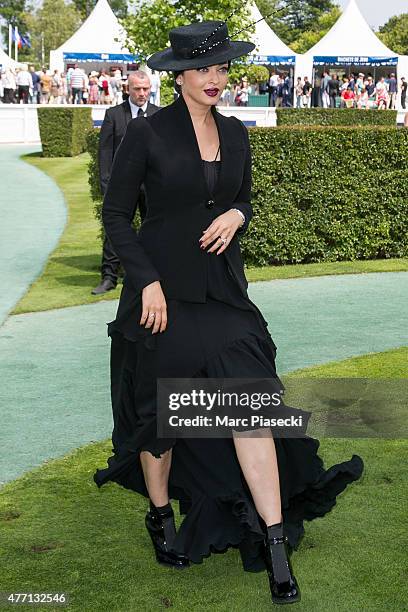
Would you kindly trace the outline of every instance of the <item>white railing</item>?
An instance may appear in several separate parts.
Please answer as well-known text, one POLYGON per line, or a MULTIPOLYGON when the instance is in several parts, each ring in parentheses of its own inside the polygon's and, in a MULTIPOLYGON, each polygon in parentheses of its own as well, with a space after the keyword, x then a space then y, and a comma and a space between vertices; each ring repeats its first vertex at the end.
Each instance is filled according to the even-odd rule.
MULTIPOLYGON (((12 143, 31 144, 40 144, 40 137, 38 123, 37 108, 44 105, 26 104, 0 104, 0 144, 12 143)), ((276 126, 276 112, 275 108, 269 107, 251 107, 219 106, 218 108, 224 115, 229 116, 233 115, 239 118, 248 126, 276 126)), ((106 110, 110 106, 102 105, 92 105, 92 118, 96 126, 101 124, 106 110)), ((399 110, 397 114, 397 124, 402 125, 404 122, 405 115, 408 111, 403 110, 399 110)), ((60 105, 47 105, 47 107, 62 108, 72 107, 77 108, 77 105, 60 105)), ((382 112, 380 111, 365 111, 368 112, 382 112)))

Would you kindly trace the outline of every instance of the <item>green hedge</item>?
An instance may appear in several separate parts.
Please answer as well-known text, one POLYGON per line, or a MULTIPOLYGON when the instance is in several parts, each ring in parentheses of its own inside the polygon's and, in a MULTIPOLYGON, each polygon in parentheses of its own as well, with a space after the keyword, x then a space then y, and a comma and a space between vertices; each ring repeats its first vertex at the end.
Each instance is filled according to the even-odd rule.
POLYGON ((352 109, 334 109, 312 108, 276 108, 278 126, 289 125, 343 126, 385 125, 392 126, 396 126, 397 116, 397 111, 391 110, 380 111, 376 110, 352 109))
POLYGON ((43 157, 69 157, 77 155, 86 150, 86 137, 88 132, 93 129, 92 115, 92 111, 90 107, 69 108, 53 108, 45 106, 38 109, 38 120, 43 153, 43 157))
POLYGON ((408 200, 406 196, 408 149, 408 130, 384 127, 335 128, 315 127, 283 127, 279 128, 249 128, 253 154, 253 195, 254 217, 242 242, 246 263, 250 265, 297 263, 400 257, 408 256, 408 200))
MULTIPOLYGON (((408 200, 406 196, 408 149, 408 130, 384 127, 331 127, 292 127, 270 128, 255 127, 249 129, 253 160, 253 181, 252 200, 254 216, 247 232, 240 240, 245 263, 252 266, 397 257, 408 257, 408 200)), ((97 174, 97 149, 98 129, 88 139, 90 155, 90 183, 98 218, 100 218, 101 199, 97 174)), ((137 217, 133 226, 137 229, 140 222, 137 217)))

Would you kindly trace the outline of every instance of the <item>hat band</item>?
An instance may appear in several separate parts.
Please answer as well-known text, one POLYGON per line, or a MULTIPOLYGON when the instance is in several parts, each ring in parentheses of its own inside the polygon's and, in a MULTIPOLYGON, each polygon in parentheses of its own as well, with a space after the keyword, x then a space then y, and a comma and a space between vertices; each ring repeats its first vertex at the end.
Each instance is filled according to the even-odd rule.
POLYGON ((183 47, 173 51, 174 55, 177 59, 184 60, 196 59, 202 57, 210 56, 221 51, 226 51, 231 49, 231 45, 229 39, 225 39, 223 40, 212 44, 205 48, 201 49, 199 53, 193 54, 194 49, 183 47))

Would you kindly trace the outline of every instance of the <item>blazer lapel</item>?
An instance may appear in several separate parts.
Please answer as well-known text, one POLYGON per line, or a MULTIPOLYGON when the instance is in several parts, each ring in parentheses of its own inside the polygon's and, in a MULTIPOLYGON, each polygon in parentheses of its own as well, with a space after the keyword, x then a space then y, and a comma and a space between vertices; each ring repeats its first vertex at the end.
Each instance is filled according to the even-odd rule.
MULTIPOLYGON (((200 150, 189 110, 181 93, 179 97, 173 104, 178 117, 174 124, 177 128, 178 132, 177 140, 182 140, 182 146, 186 148, 190 152, 196 176, 198 177, 203 190, 208 200, 212 197, 205 178, 200 150)), ((215 201, 222 196, 225 177, 232 171, 231 165, 233 161, 231 154, 231 149, 228 145, 226 122, 223 121, 224 117, 223 118, 213 105, 211 110, 217 126, 220 144, 221 168, 214 194, 215 201)))
POLYGON ((124 115, 125 125, 125 127, 132 118, 132 115, 130 105, 127 99, 123 105, 124 115))

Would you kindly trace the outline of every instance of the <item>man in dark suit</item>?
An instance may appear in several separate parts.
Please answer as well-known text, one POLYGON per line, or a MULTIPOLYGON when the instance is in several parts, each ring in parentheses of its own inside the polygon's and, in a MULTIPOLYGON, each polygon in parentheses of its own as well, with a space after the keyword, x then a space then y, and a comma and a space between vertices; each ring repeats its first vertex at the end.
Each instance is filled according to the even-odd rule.
MULTIPOLYGON (((159 107, 149 102, 151 86, 150 79, 147 73, 139 70, 130 74, 128 78, 129 98, 121 104, 110 108, 106 111, 100 134, 99 147, 99 169, 101 193, 105 194, 115 153, 125 133, 128 122, 133 118, 138 117, 142 118, 158 111, 159 107)), ((92 294, 96 295, 104 293, 115 288, 118 281, 118 273, 120 262, 110 243, 109 239, 105 236, 103 247, 100 284, 92 290, 92 294)), ((142 220, 146 211, 145 194, 143 184, 139 196, 135 203, 133 217, 139 205, 142 220)))

